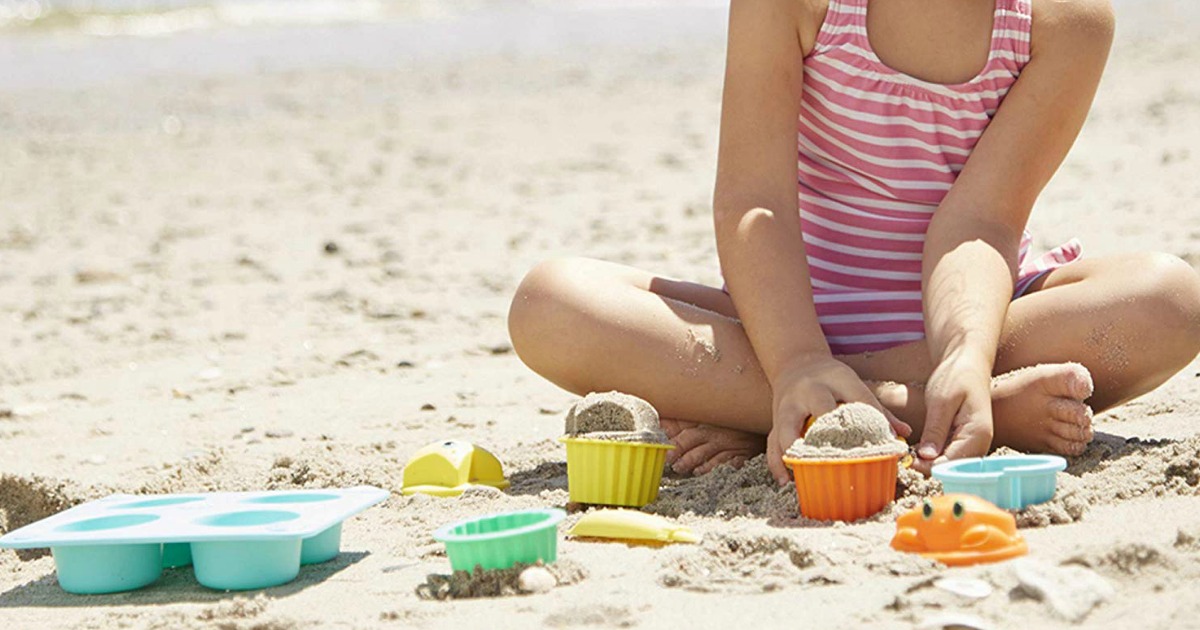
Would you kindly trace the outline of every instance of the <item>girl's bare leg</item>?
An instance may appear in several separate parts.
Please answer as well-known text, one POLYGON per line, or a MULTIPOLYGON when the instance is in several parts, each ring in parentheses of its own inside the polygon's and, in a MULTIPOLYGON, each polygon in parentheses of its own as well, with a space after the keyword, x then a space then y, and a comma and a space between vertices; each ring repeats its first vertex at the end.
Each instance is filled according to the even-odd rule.
MULTIPOLYGON (((656 405, 679 448, 675 453, 677 470, 702 472, 723 461, 735 461, 758 452, 771 425, 771 392, 727 294, 712 287, 666 279, 628 267, 583 258, 544 262, 528 274, 514 298, 508 322, 515 350, 527 365, 551 381, 577 394, 614 389, 641 396, 656 405)), ((1034 292, 1012 302, 996 362, 997 375, 1023 367, 1045 364, 998 384, 994 390, 995 444, 1046 452, 1077 453, 1091 440, 1090 413, 1084 399, 1098 412, 1152 390, 1193 359, 1200 350, 1200 277, 1185 263, 1168 255, 1134 255, 1083 260, 1046 274, 1037 284, 1034 292), (1087 371, 1096 386, 1091 394, 1087 371), (1086 370, 1063 363, 1079 362, 1086 370)), ((922 384, 932 369, 925 342, 915 342, 880 352, 840 357, 865 380, 922 384)), ((920 387, 879 385, 880 399, 920 432, 924 413, 920 387)))

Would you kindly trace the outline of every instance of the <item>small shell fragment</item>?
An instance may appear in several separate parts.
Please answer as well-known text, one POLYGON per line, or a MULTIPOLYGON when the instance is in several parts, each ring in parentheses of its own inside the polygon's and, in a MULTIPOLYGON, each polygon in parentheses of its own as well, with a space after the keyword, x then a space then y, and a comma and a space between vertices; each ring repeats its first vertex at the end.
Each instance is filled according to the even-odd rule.
POLYGON ((521 572, 518 578, 518 587, 522 592, 531 593, 543 593, 552 590, 557 584, 557 580, 548 570, 543 567, 537 566, 532 566, 521 572))
POLYGON ((964 597, 972 599, 982 599, 988 597, 993 591, 993 587, 988 583, 982 580, 971 578, 963 578, 947 577, 936 580, 933 584, 936 588, 964 597))

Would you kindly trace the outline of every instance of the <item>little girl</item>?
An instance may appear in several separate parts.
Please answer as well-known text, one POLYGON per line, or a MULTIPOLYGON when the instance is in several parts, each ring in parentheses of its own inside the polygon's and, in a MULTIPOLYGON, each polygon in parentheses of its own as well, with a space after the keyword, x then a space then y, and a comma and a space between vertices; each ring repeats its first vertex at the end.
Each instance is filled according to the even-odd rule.
POLYGON ((675 444, 674 470, 698 473, 766 451, 772 472, 782 484, 789 478, 780 458, 806 419, 853 400, 875 405, 916 446, 922 470, 942 459, 984 455, 993 445, 1076 456, 1092 438, 1091 415, 1149 392, 1200 353, 1200 278, 1187 263, 1164 253, 1083 259, 1074 240, 1036 258, 1023 231, 1035 199, 1066 155, 1086 117, 1108 53, 1115 19, 1105 0, 912 0, 732 0, 713 213, 725 290, 689 283, 610 263, 581 259, 549 260, 528 273, 514 299, 508 321, 515 349, 526 365, 571 392, 618 390, 644 397, 657 407, 675 444))

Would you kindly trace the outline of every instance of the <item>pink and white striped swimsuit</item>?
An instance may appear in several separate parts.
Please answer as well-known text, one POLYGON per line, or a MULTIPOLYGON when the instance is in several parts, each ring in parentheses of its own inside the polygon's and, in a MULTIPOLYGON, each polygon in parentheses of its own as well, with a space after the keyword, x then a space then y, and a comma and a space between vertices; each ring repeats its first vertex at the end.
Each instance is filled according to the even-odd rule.
MULTIPOLYGON (((1026 0, 996 0, 990 55, 983 70, 969 82, 953 85, 935 84, 906 75, 885 65, 870 47, 866 27, 867 0, 830 0, 828 12, 812 51, 804 60, 803 96, 798 126, 798 180, 802 228, 819 322, 834 353, 847 354, 881 349, 924 338, 921 292, 922 245, 934 211, 943 199, 1030 55, 1030 6, 1026 0)), ((1028 258, 1030 238, 1026 232, 1021 245, 1015 297, 1021 295, 1038 276, 1079 257, 1080 247, 1075 239, 1039 257, 1028 258)))

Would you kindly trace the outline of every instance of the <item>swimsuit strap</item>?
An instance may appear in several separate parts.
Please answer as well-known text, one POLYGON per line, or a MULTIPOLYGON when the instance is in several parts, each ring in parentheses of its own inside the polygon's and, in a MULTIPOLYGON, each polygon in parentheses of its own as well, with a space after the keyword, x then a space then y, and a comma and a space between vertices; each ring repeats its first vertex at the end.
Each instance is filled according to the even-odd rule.
POLYGON ((819 53, 851 44, 864 49, 868 49, 866 22, 867 0, 829 0, 826 16, 817 37, 812 53, 819 53))
POLYGON ((1018 74, 1030 58, 1030 40, 1032 19, 1030 0, 996 0, 991 49, 989 61, 998 61, 1018 74))

